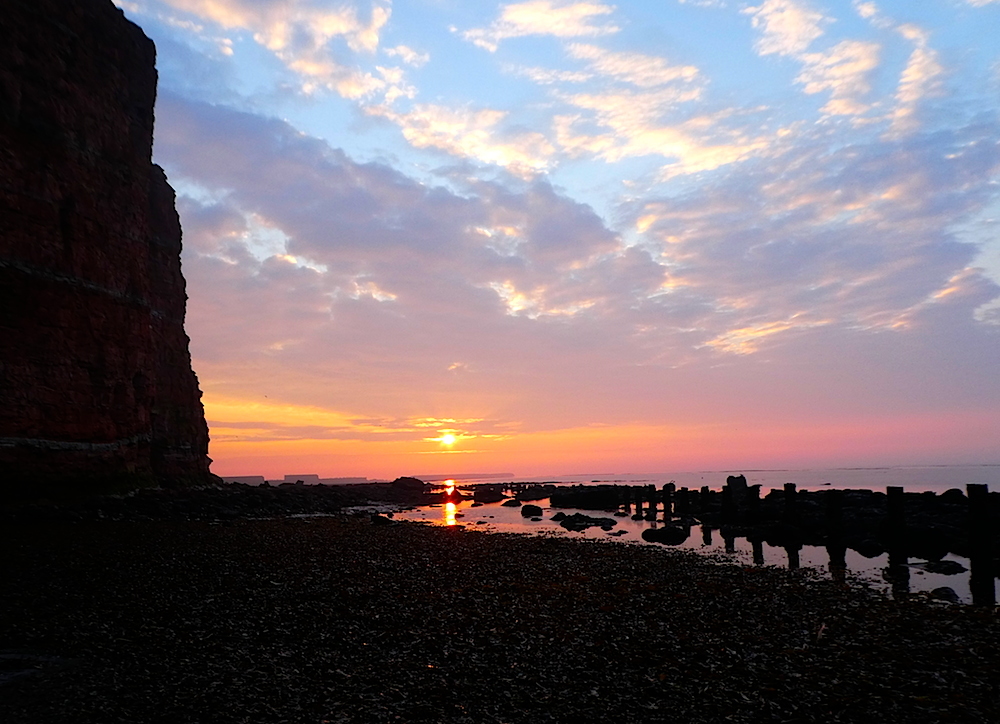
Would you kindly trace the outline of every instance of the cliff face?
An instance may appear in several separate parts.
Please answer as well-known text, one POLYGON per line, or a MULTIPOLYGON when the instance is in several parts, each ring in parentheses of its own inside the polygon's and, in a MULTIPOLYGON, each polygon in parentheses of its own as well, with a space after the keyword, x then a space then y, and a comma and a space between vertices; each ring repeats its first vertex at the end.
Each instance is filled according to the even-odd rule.
POLYGON ((183 327, 186 297, 180 266, 181 232, 171 188, 151 157, 156 74, 154 44, 108 0, 6 0, 0 19, 0 487, 45 482, 82 485, 98 481, 117 481, 126 485, 190 483, 208 481, 208 431, 183 327))

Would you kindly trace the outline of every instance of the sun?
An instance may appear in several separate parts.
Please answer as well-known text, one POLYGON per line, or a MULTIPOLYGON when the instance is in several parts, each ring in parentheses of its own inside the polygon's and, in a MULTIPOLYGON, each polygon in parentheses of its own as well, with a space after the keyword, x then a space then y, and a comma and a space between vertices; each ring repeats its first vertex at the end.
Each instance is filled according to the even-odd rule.
POLYGON ((447 446, 451 446, 456 442, 457 438, 454 434, 448 433, 442 435, 439 439, 442 444, 447 446))

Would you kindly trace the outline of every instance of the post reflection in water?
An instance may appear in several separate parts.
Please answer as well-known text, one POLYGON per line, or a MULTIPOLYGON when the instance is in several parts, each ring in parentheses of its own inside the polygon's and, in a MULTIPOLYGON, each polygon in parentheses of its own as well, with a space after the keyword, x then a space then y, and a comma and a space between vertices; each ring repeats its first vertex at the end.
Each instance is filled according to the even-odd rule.
POLYGON ((453 526, 457 525, 457 521, 456 517, 457 511, 457 505, 452 502, 446 502, 443 507, 444 526, 453 526))
POLYGON ((829 563, 828 567, 832 580, 838 583, 844 583, 846 580, 847 567, 846 558, 846 546, 839 544, 829 544, 827 548, 829 559, 829 563))

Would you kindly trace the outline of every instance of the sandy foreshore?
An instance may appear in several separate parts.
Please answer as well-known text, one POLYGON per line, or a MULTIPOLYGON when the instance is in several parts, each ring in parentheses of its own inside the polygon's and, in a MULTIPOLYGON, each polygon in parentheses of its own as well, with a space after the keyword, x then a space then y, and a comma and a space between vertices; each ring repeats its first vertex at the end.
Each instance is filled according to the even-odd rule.
POLYGON ((419 525, 372 522, 368 516, 210 523, 197 521, 39 522, 6 525, 2 533, 0 652, 8 681, 0 687, 0 721, 10 724, 52 722, 450 722, 523 724, 541 722, 985 722, 1000 721, 1000 628, 996 611, 920 601, 893 603, 868 590, 812 579, 802 572, 721 565, 681 552, 615 544, 491 534, 419 525))

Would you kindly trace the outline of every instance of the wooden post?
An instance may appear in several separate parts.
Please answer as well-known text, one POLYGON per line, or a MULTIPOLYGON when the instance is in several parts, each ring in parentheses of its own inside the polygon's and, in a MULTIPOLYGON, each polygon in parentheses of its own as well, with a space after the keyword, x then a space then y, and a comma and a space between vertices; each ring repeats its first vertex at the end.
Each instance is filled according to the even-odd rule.
POLYGON ((757 522, 760 518, 760 494, 761 486, 759 484, 748 487, 747 492, 747 522, 752 524, 757 522))
POLYGON ((700 512, 705 513, 710 509, 710 491, 708 486, 702 486, 700 490, 699 500, 700 512))
POLYGON ((722 488, 722 518, 724 522, 732 522, 735 516, 733 495, 733 491, 728 484, 722 488))
POLYGON ((826 541, 831 577, 835 582, 842 583, 846 582, 846 546, 843 542, 843 491, 837 490, 829 490, 825 494, 826 541))
POLYGON ((636 510, 632 520, 641 520, 643 517, 642 490, 642 486, 633 486, 632 491, 636 510))
POLYGON ((689 515, 690 511, 689 491, 687 487, 681 487, 678 492, 677 509, 678 515, 683 516, 689 515))
POLYGON ((649 502, 647 512, 645 516, 645 520, 656 521, 657 511, 656 489, 655 485, 644 486, 647 498, 649 502))
POLYGON ((801 546, 798 544, 787 544, 785 548, 788 558, 788 568, 791 570, 797 570, 800 566, 800 555, 799 555, 801 546))
POLYGON ((674 497, 675 485, 673 482, 662 485, 662 497, 663 503, 664 521, 667 522, 672 518, 674 511, 674 497))
POLYGON ((712 530, 710 526, 704 523, 701 527, 703 539, 703 545, 708 546, 712 545, 712 530))
POLYGON ((724 536, 725 550, 729 554, 735 553, 735 536, 730 535, 724 536))
POLYGON ((993 606, 996 602, 990 524, 990 510, 991 504, 988 486, 984 484, 967 484, 969 512, 968 519, 969 523, 970 577, 970 586, 974 606, 993 606))
POLYGON ((899 598, 907 596, 910 591, 910 572, 905 547, 905 500, 903 488, 898 486, 890 486, 886 488, 887 500, 886 536, 889 557, 886 575, 891 585, 894 597, 899 598))
POLYGON ((619 493, 623 503, 624 512, 631 515, 631 495, 630 488, 626 486, 620 489, 619 493))
POLYGON ((763 541, 755 537, 751 542, 752 543, 753 557, 753 561, 755 565, 764 565, 763 541))
POLYGON ((796 490, 796 484, 792 483, 784 483, 784 503, 783 516, 786 522, 790 522, 797 519, 796 490))

